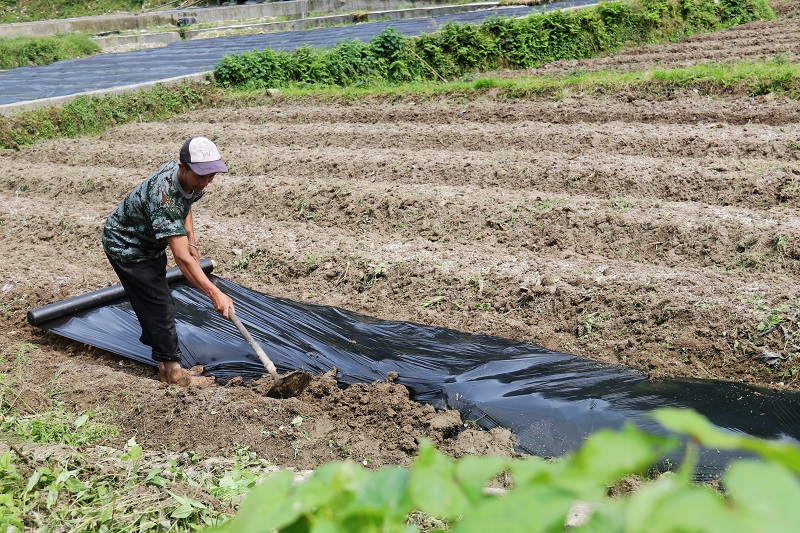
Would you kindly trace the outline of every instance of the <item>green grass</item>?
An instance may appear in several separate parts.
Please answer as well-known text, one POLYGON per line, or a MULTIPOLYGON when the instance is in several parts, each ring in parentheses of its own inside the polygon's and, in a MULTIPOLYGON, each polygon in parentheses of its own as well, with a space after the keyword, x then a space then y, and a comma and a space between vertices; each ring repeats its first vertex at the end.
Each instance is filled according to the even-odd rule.
POLYGON ((61 444, 71 446, 92 445, 100 443, 111 437, 116 436, 118 431, 115 427, 100 423, 90 422, 94 413, 88 411, 78 414, 68 412, 62 405, 56 403, 46 412, 31 415, 17 416, 11 414, 5 415, 0 423, 0 434, 6 439, 20 440, 52 444, 61 444))
POLYGON ((762 62, 744 62, 722 65, 699 65, 686 68, 662 69, 624 73, 604 71, 556 76, 524 77, 509 79, 481 78, 469 83, 458 83, 450 85, 455 89, 490 90, 505 96, 520 98, 528 96, 567 96, 571 94, 582 94, 630 91, 656 96, 669 94, 677 90, 690 91, 708 95, 741 94, 751 96, 769 94, 784 95, 796 99, 800 93, 800 66, 778 61, 762 62))
POLYGON ((0 39, 0 70, 6 70, 19 67, 47 65, 56 61, 87 56, 100 52, 101 48, 87 36, 82 34, 64 34, 51 37, 30 38, 26 37, 0 39))
POLYGON ((204 461, 191 451, 174 454, 145 452, 132 437, 123 450, 49 446, 46 454, 32 455, 26 451, 37 447, 30 445, 13 445, 4 451, 0 447, 0 531, 104 531, 125 532, 158 531, 188 532, 219 524, 231 515, 237 502, 272 470, 268 463, 245 448, 238 449, 232 458, 204 461))
POLYGON ((217 457, 206 461, 190 451, 175 453, 146 451, 131 436, 123 447, 115 449, 114 444, 125 429, 95 420, 97 414, 90 411, 73 412, 54 398, 60 394, 53 384, 49 384, 50 394, 32 392, 38 403, 32 406, 24 400, 31 397, 27 372, 32 363, 31 355, 38 347, 32 344, 20 344, 13 359, 0 359, 3 370, 0 374, 0 531, 108 531, 121 532, 164 531, 187 532, 220 523, 232 514, 238 501, 274 468, 271 464, 246 448, 236 447, 230 457, 217 457))
POLYGON ((100 133, 111 127, 121 124, 161 120, 196 109, 213 107, 223 98, 223 92, 211 86, 199 82, 169 87, 159 85, 150 90, 100 97, 79 97, 63 106, 55 106, 38 109, 0 118, 0 147, 17 149, 40 140, 100 133))
MULTIPOLYGON (((296 85, 281 89, 281 95, 287 99, 301 98, 313 95, 324 100, 355 100, 372 97, 392 99, 416 96, 425 98, 462 96, 466 99, 482 95, 491 95, 498 98, 527 98, 536 96, 565 97, 576 94, 609 93, 632 91, 654 96, 668 95, 677 90, 692 91, 708 95, 740 94, 750 96, 773 94, 797 98, 800 94, 800 65, 775 60, 764 62, 742 62, 724 65, 702 65, 685 68, 652 70, 623 73, 612 71, 573 73, 556 76, 526 76, 510 78, 481 77, 476 79, 470 76, 448 83, 430 81, 401 84, 377 83, 370 86, 352 87, 308 86, 296 85)), ((246 99, 263 91, 231 90, 225 92, 232 99, 246 99)))

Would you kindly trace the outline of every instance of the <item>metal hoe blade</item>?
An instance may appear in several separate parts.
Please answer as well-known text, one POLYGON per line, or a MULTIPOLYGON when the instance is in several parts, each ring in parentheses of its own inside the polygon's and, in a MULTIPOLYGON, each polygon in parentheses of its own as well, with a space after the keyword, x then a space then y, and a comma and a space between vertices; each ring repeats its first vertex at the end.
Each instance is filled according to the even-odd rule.
POLYGON ((267 397, 278 398, 278 399, 298 396, 308 386, 313 376, 307 372, 296 371, 285 375, 276 379, 267 393, 267 397))
POLYGON ((298 371, 292 372, 284 376, 279 375, 275 366, 256 341, 252 337, 238 318, 232 308, 229 311, 229 317, 239 331, 245 339, 250 347, 254 350, 264 366, 273 378, 274 382, 268 391, 267 396, 275 398, 288 398, 297 396, 307 387, 313 377, 310 373, 298 371))

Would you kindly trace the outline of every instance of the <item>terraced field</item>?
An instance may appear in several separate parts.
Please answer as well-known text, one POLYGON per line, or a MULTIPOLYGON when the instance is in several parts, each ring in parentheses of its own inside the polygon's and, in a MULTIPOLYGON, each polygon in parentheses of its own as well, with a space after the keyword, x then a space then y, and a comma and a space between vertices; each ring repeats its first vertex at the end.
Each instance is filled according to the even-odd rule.
MULTIPOLYGON (((265 398, 256 387, 219 387, 187 391, 159 383, 154 369, 30 328, 25 319, 26 310, 117 283, 99 242, 104 218, 132 187, 176 154, 183 138, 199 133, 214 138, 233 171, 217 179, 194 211, 200 252, 219 263, 216 274, 264 293, 344 308, 380 318, 410 321, 531 342, 551 349, 642 369, 654 379, 682 376, 738 381, 778 389, 800 390, 798 303, 800 296, 800 101, 780 97, 704 96, 691 91, 661 97, 630 93, 503 101, 488 94, 476 100, 412 98, 344 104, 280 100, 261 108, 230 108, 190 113, 162 123, 120 126, 97 137, 57 140, 2 154, 0 161, 0 280, 8 289, 0 295, 3 371, 17 374, 16 402, 32 412, 47 407, 54 395, 74 409, 91 409, 127 430, 108 445, 120 447, 133 435, 149 450, 194 450, 207 457, 226 454, 244 445, 281 465, 303 469, 346 456, 372 464, 407 464, 414 455, 417 437, 428 435, 450 453, 514 453, 508 431, 461 431, 459 417, 411 402, 404 388, 387 382, 338 390, 331 377, 320 378, 302 398, 280 402, 265 398), (307 421, 305 434, 287 429, 298 413, 307 421)), ((558 62, 536 72, 551 74, 577 69, 642 69, 750 59, 797 60, 800 50, 800 7, 794 2, 774 3, 779 18, 669 44, 630 50, 599 60, 558 62)))

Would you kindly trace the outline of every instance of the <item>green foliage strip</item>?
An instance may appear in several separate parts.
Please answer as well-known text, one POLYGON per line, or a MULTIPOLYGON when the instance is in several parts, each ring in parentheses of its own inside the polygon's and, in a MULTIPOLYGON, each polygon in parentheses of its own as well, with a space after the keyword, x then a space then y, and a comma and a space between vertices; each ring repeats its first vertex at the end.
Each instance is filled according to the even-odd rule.
MULTIPOLYGON (((716 532, 791 531, 799 521, 800 509, 794 504, 800 497, 800 449, 791 444, 724 432, 691 410, 667 408, 654 411, 652 416, 669 431, 690 437, 683 463, 677 470, 660 476, 623 497, 609 498, 609 488, 629 475, 644 475, 663 457, 678 448, 678 438, 651 435, 629 426, 619 431, 601 430, 588 438, 582 448, 557 462, 537 458, 513 459, 497 456, 466 456, 456 461, 437 451, 430 442, 422 442, 419 455, 409 469, 391 466, 371 471, 351 461, 328 463, 298 485, 288 470, 265 476, 265 461, 246 449, 237 449, 230 470, 192 473, 181 465, 201 460, 191 453, 180 460, 159 460, 159 467, 144 461, 144 452, 132 437, 119 457, 125 471, 96 470, 77 450, 60 460, 24 459, 13 443, 0 453, 0 526, 1 530, 140 531, 158 530, 189 531, 211 526, 216 533, 248 532, 309 532, 313 531, 408 532, 419 531, 410 518, 423 513, 455 533, 503 530, 513 532, 561 531, 575 501, 585 502, 591 510, 576 532, 636 532, 671 531, 716 532), (699 444, 711 449, 739 450, 753 454, 754 458, 733 462, 722 477, 725 493, 691 483, 699 444), (219 500, 224 508, 248 495, 235 517, 203 503, 203 493, 219 500), (487 493, 483 488, 501 474, 514 486, 502 495, 487 493)), ((0 434, 6 444, 24 440, 87 447, 104 441, 115 429, 91 421, 92 412, 73 415, 57 404, 51 416, 19 416, 5 399, 16 378, 13 374, 3 374, 0 407, 0 434)), ((16 362, 19 369, 27 362, 22 347, 16 362)))
POLYGON ((719 449, 747 450, 763 458, 734 461, 723 476, 724 495, 706 486, 695 485, 691 480, 696 464, 696 444, 690 444, 682 465, 676 472, 661 476, 624 497, 608 498, 608 488, 627 475, 645 473, 663 453, 676 449, 678 439, 650 435, 629 426, 618 432, 604 430, 591 435, 582 448, 564 459, 552 462, 537 458, 515 459, 469 456, 454 461, 438 451, 426 441, 411 468, 387 467, 372 472, 351 461, 329 463, 297 485, 291 472, 283 471, 267 479, 250 493, 236 517, 212 531, 216 533, 301 532, 412 532, 418 529, 407 522, 411 512, 420 511, 445 521, 453 533, 512 532, 561 532, 574 501, 582 501, 592 508, 586 522, 573 530, 579 532, 665 532, 680 531, 734 533, 760 531, 791 531, 800 521, 800 509, 796 504, 800 495, 800 449, 792 445, 722 432, 698 414, 688 410, 667 408, 654 411, 653 416, 668 429, 691 436, 690 441, 719 449), (511 479, 514 487, 502 496, 485 493, 487 483, 505 472, 511 479))
POLYGON ((774 14, 764 0, 634 0, 602 3, 598 6, 569 11, 548 11, 521 18, 491 18, 480 25, 448 23, 441 30, 416 37, 404 37, 391 26, 366 43, 355 40, 342 41, 332 48, 301 47, 291 52, 275 51, 271 49, 226 55, 215 66, 214 77, 222 86, 251 89, 293 86, 369 86, 380 82, 399 83, 429 80, 452 80, 467 74, 506 68, 532 68, 553 60, 588 58, 618 50, 626 46, 676 40, 695 33, 716 31, 754 20, 774 18, 774 14))
POLYGON ((7 117, 0 117, 0 147, 16 149, 31 144, 37 140, 100 133, 110 127, 131 122, 143 122, 160 120, 198 108, 215 106, 222 98, 221 91, 209 84, 195 83, 186 83, 175 86, 158 85, 151 90, 98 97, 81 96, 63 106, 54 106, 21 113, 7 117))

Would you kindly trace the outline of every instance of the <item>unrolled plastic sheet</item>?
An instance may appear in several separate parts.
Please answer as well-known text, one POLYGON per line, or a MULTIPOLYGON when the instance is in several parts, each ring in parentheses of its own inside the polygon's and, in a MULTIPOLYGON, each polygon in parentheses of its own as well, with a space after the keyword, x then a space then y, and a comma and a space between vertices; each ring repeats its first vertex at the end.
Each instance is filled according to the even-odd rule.
MULTIPOLYGON (((300 369, 321 373, 336 367, 340 386, 386 379, 391 370, 399 373, 398 382, 409 389, 414 400, 440 408, 458 409, 465 420, 475 420, 482 428, 506 427, 519 438, 518 451, 543 456, 561 456, 580 447, 585 438, 599 429, 620 429, 627 421, 651 433, 665 434, 665 430, 646 415, 651 409, 667 406, 692 409, 708 418, 715 426, 734 433, 800 444, 800 396, 730 382, 686 379, 651 382, 644 373, 568 354, 550 351, 536 345, 405 322, 376 319, 339 308, 278 298, 248 289, 211 274, 210 279, 236 302, 237 316, 282 372, 300 369)), ((171 285, 177 308, 177 326, 185 367, 201 364, 222 383, 235 376, 255 378, 265 373, 263 366, 232 324, 219 316, 203 294, 180 279, 171 285)), ((154 366, 149 348, 139 342, 140 328, 125 293, 117 285, 110 301, 92 305, 92 297, 84 298, 83 308, 56 318, 32 310, 28 321, 54 333, 154 366)), ((743 452, 701 449, 696 479, 717 479, 731 460, 748 456, 743 452)), ((683 451, 662 459, 679 465, 683 451)), ((60 303, 62 309, 76 308, 65 301, 60 303)))

